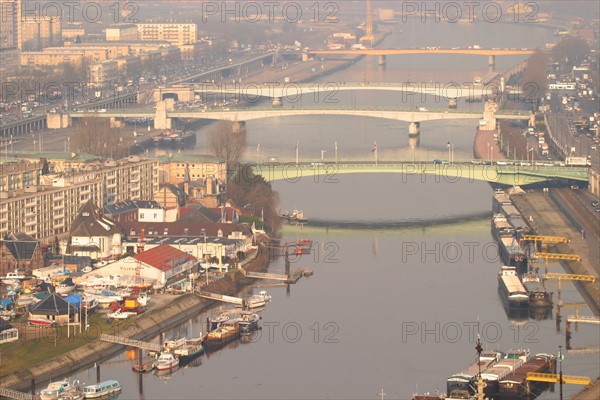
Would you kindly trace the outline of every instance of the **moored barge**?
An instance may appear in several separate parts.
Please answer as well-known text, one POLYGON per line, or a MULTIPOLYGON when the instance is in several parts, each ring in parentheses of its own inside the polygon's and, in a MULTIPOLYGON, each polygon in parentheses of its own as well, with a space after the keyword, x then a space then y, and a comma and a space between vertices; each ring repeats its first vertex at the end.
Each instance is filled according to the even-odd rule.
POLYGON ((497 397, 499 392, 499 382, 505 378, 515 370, 523 365, 528 361, 530 353, 529 350, 510 350, 505 357, 481 375, 486 385, 484 391, 485 396, 492 397, 497 397))
POLYGON ((529 298, 524 287, 516 273, 516 268, 511 266, 502 266, 499 272, 498 277, 499 288, 507 303, 509 308, 526 308, 528 305, 529 298))
POLYGON ((504 378, 499 383, 499 388, 498 393, 501 398, 523 398, 532 394, 537 396, 547 385, 547 383, 531 381, 527 381, 527 373, 546 373, 554 369, 553 365, 556 361, 556 356, 545 354, 537 354, 504 378))
POLYGON ((479 371, 483 372, 485 371, 494 365, 501 359, 503 354, 499 352, 483 352, 477 360, 467 368, 461 372, 453 375, 447 379, 447 393, 451 393, 460 390, 465 390, 474 393, 475 384, 479 371))

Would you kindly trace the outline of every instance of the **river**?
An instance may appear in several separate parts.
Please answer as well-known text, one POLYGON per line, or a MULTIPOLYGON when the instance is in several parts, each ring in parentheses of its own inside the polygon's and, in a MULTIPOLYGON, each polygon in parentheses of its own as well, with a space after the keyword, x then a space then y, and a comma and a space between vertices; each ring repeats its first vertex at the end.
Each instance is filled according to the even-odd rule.
MULTIPOLYGON (((559 345, 565 344, 564 323, 558 333, 554 316, 544 320, 508 318, 497 291, 497 272, 501 265, 490 230, 492 188, 486 183, 461 181, 456 183, 387 174, 373 175, 340 175, 334 183, 307 178, 295 183, 275 182, 284 209, 300 208, 316 226, 284 226, 283 240, 311 239, 316 242, 312 253, 293 260, 292 267, 312 268, 315 275, 289 287, 266 287, 273 299, 262 314, 262 329, 250 343, 236 343, 208 356, 202 356, 195 367, 188 366, 165 376, 145 375, 138 381, 125 352, 105 361, 101 367, 102 379, 118 378, 125 387, 121 399, 375 399, 381 387, 391 399, 409 399, 415 391, 445 391, 446 378, 475 361, 475 342, 479 331, 485 349, 531 348, 532 352, 557 353, 559 345), (141 381, 144 395, 138 393, 141 381)), ((431 159, 448 157, 448 142, 453 143, 455 160, 471 159, 476 120, 436 121, 422 123, 420 147, 412 150, 408 144, 408 123, 369 118, 316 116, 265 119, 248 122, 248 160, 264 160, 271 156, 292 160, 297 141, 301 159, 333 161, 336 141, 339 157, 373 160, 373 141, 377 143, 379 158, 431 159)), ((553 40, 552 30, 533 26, 498 24, 457 24, 449 31, 443 24, 411 22, 402 25, 403 32, 390 35, 381 47, 465 46, 478 44, 482 47, 537 47, 553 40)), ((386 68, 377 66, 375 59, 365 58, 348 69, 322 79, 331 82, 470 81, 487 73, 487 58, 474 56, 388 56, 386 68)), ((402 103, 401 95, 395 92, 344 94, 336 94, 344 105, 392 107, 402 103)), ((563 363, 565 374, 599 376, 598 355, 567 355, 563 363)), ((598 346, 598 328, 582 325, 573 334, 573 347, 598 346)), ((203 314, 164 334, 193 336, 204 330, 203 314)), ((582 302, 573 285, 563 284, 563 302, 582 302)), ((497 69, 501 71, 520 61, 522 57, 497 57, 497 69)), ((199 132, 196 147, 187 151, 206 154, 205 128, 199 132)), ((73 374, 83 382, 95 382, 95 372, 92 368, 73 374)), ((270 270, 283 272, 283 260, 275 259, 270 270)), ((578 391, 579 387, 566 385, 566 399, 578 391)), ((407 99, 407 105, 420 106, 420 101, 407 99)), ((558 398, 557 393, 545 393, 542 398, 558 398)), ((435 101, 427 98, 426 107, 435 108, 435 101)), ((563 272, 559 266, 550 264, 550 271, 563 272)), ((459 108, 482 106, 460 102, 459 108)), ((314 99, 304 98, 301 105, 310 105, 314 99)), ((578 312, 590 315, 590 311, 583 305, 578 312)))

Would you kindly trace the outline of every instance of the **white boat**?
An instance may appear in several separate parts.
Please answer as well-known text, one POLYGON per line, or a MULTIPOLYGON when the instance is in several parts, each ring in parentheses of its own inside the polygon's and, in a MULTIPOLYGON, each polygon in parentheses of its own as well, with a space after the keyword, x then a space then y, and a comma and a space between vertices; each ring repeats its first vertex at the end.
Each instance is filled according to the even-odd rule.
POLYGON ((137 298, 137 301, 141 307, 143 307, 147 306, 148 302, 149 302, 150 298, 147 293, 143 292, 141 294, 140 292, 137 298))
POLYGON ((81 305, 82 307, 86 309, 88 313, 94 310, 98 305, 99 304, 97 300, 94 296, 90 295, 82 298, 81 305))
POLYGON ((56 286, 55 285, 55 289, 56 293, 61 294, 66 294, 70 293, 75 289, 75 285, 70 285, 62 283, 56 286))
POLYGON ((135 312, 122 311, 119 309, 115 311, 115 312, 107 314, 108 318, 119 319, 126 319, 130 317, 130 316, 137 315, 137 313, 135 312))
POLYGON ((154 365, 155 368, 160 371, 163 370, 168 370, 177 367, 179 364, 179 358, 170 353, 161 353, 157 361, 154 365))
POLYGON ((3 283, 7 284, 11 284, 25 280, 29 279, 31 278, 20 274, 16 270, 13 272, 8 272, 6 276, 1 278, 3 283))
POLYGON ((109 304, 115 301, 119 302, 123 300, 123 296, 114 292, 106 290, 102 290, 104 291, 96 292, 88 292, 86 291, 87 294, 91 295, 96 299, 98 303, 103 304, 109 304))
POLYGON ((269 296, 266 291, 261 291, 258 295, 254 295, 250 297, 246 300, 246 306, 249 308, 258 308, 264 306, 271 298, 270 294, 269 296))
POLYGON ((94 385, 86 386, 84 389, 84 398, 86 399, 103 397, 112 394, 117 393, 121 391, 121 386, 119 382, 115 380, 108 380, 94 385))
POLYGON ((73 383, 69 383, 66 378, 62 381, 52 382, 44 389, 40 392, 40 396, 41 400, 58 400, 61 396, 65 396, 81 394, 81 387, 78 380, 73 381, 73 383))

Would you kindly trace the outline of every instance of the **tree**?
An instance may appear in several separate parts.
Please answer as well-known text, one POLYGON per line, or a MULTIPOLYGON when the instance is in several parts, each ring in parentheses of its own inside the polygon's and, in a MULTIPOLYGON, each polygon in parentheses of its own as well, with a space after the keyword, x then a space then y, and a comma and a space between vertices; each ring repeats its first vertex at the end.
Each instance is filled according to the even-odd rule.
POLYGON ((108 119, 96 118, 83 119, 84 120, 76 126, 75 132, 73 137, 72 144, 74 149, 79 152, 85 152, 108 158, 120 158, 126 155, 127 150, 126 147, 121 145, 122 133, 120 129, 111 128, 108 119))
POLYGON ((547 83, 546 66, 548 63, 548 57, 545 53, 537 52, 532 55, 528 61, 527 67, 525 68, 519 81, 521 90, 522 90, 526 100, 530 99, 533 100, 538 100, 545 95, 547 88, 547 83))
POLYGON ((278 193, 272 189, 271 184, 265 180, 262 176, 255 175, 250 165, 243 165, 238 167, 235 177, 228 183, 227 190, 227 198, 232 200, 237 204, 241 206, 250 204, 258 215, 256 216, 264 216, 264 221, 272 231, 276 231, 282 226, 277 212, 280 201, 278 193))
POLYGON ((220 121, 208 133, 208 137, 209 145, 214 155, 219 158, 226 161, 226 166, 228 171, 237 166, 246 148, 246 130, 244 125, 238 122, 220 121))
POLYGON ((568 65, 575 65, 581 61, 585 56, 589 54, 590 50, 589 46, 584 39, 577 37, 568 37, 557 43, 552 49, 552 51, 555 61, 560 62, 564 62, 568 65))

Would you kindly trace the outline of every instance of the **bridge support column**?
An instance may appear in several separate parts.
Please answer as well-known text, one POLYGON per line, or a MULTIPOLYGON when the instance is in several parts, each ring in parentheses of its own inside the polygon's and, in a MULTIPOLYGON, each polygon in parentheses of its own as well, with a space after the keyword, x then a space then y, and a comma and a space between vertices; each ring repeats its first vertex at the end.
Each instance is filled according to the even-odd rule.
POLYGON ((386 55, 379 55, 378 58, 378 65, 382 66, 385 65, 386 65, 386 55))
POLYGON ((457 98, 450 98, 449 101, 449 105, 448 105, 450 109, 456 109, 457 107, 457 98))
POLYGON ((123 118, 115 117, 111 117, 110 120, 110 127, 113 128, 121 128, 125 126, 124 120, 123 118))
POLYGON ((488 66, 493 67, 495 66, 495 55, 492 55, 488 56, 488 66))
POLYGON ((154 129, 172 129, 172 119, 167 117, 167 102, 163 101, 158 101, 154 121, 154 129))
POLYGON ((302 60, 303 62, 307 62, 309 58, 308 54, 307 53, 303 53, 302 56, 302 60))
POLYGON ((282 98, 280 97, 274 97, 272 101, 273 108, 274 107, 281 107, 282 105, 282 98))
POLYGON ((68 114, 60 112, 54 112, 52 113, 48 113, 46 118, 47 124, 48 129, 60 129, 70 127, 72 123, 72 119, 68 114))
POLYGON ((485 103, 484 108, 483 119, 485 123, 484 125, 480 125, 479 129, 482 130, 488 131, 492 130, 496 130, 496 122, 495 113, 498 108, 498 104, 494 102, 489 101, 485 103))
POLYGON ((415 148, 419 146, 420 142, 420 122, 411 122, 409 125, 409 147, 414 149, 415 148))

